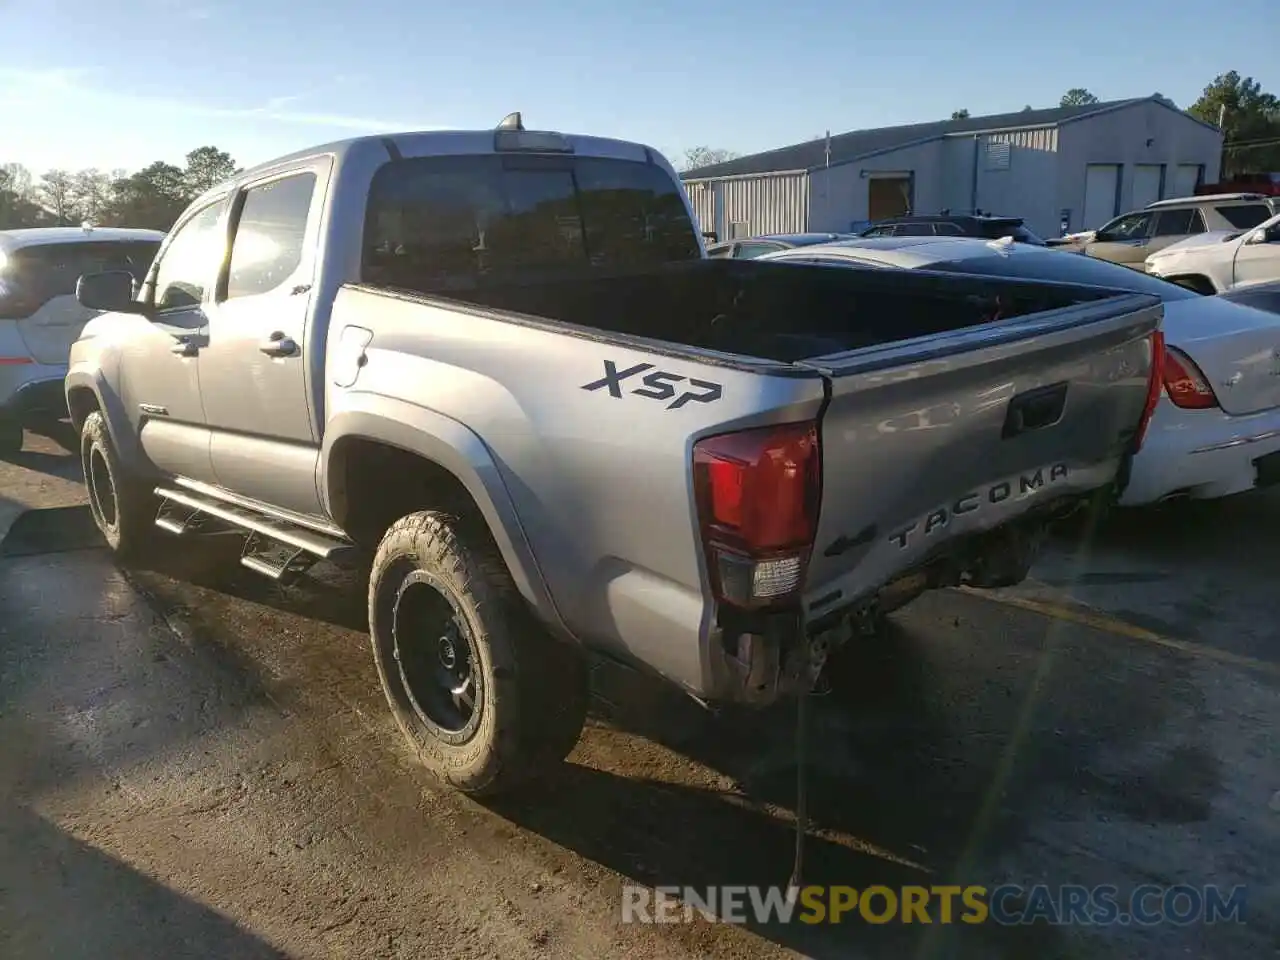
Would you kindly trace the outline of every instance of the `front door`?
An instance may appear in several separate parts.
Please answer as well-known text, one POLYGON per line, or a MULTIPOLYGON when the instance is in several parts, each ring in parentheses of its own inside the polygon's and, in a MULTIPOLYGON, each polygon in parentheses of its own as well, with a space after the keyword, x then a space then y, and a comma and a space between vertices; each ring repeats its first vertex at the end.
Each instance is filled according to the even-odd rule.
POLYGON ((210 308, 209 344, 201 352, 201 387, 211 438, 211 457, 218 484, 231 491, 298 514, 317 516, 322 512, 316 477, 320 437, 308 393, 307 358, 307 326, 318 242, 320 206, 329 169, 326 162, 276 174, 244 186, 232 204, 232 241, 226 280, 210 308))
POLYGON ((1263 242, 1250 242, 1246 241, 1239 246, 1236 254, 1234 268, 1234 285, 1239 286, 1280 280, 1280 220, 1267 228, 1258 228, 1266 231, 1265 235, 1267 239, 1263 242))
POLYGON ((1125 215, 1110 222, 1097 231, 1093 240, 1087 243, 1085 251, 1089 256, 1140 269, 1149 253, 1147 245, 1154 217, 1150 211, 1125 215))
POLYGON ((222 214, 224 202, 219 200, 191 213, 174 228, 153 265, 142 297, 154 308, 149 320, 138 316, 139 331, 121 357, 120 387, 125 410, 147 457, 161 472, 207 482, 212 479, 208 434, 201 399, 199 376, 199 356, 208 334, 206 309, 225 250, 222 214))

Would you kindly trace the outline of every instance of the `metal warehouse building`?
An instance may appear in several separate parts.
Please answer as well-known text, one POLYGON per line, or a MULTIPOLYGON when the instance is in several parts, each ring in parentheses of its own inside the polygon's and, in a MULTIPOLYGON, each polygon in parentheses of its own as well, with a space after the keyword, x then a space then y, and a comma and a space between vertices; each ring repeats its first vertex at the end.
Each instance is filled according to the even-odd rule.
POLYGON ((909 213, 983 211, 1023 217, 1030 229, 1045 236, 1094 228, 1114 216, 1159 199, 1191 194, 1199 184, 1218 180, 1222 131, 1177 109, 1172 103, 1156 95, 1144 98, 851 132, 688 171, 682 176, 703 230, 713 230, 723 239, 771 233, 850 230, 867 221, 909 213))

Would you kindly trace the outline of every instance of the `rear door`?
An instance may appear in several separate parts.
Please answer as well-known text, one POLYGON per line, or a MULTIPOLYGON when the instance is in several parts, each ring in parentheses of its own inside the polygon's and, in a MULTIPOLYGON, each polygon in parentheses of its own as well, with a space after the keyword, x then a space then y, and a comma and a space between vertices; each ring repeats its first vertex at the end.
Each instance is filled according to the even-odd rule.
POLYGON ((1145 406, 1151 358, 1149 337, 1163 310, 1156 298, 1124 294, 1063 309, 812 361, 831 378, 831 398, 821 424, 823 491, 818 534, 810 567, 809 613, 819 617, 824 606, 859 598, 917 564, 946 541, 963 534, 988 529, 1060 495, 1094 490, 1113 482, 1145 406))
POLYGON ((1151 235, 1144 253, 1148 256, 1174 243, 1205 232, 1205 222, 1200 210, 1196 208, 1180 208, 1157 211, 1151 235))
POLYGON ((141 283, 159 247, 159 241, 114 242, 104 241, 40 244, 23 247, 10 254, 6 269, 6 295, 11 301, 5 315, 19 315, 18 328, 33 360, 43 364, 67 364, 70 349, 84 325, 96 312, 80 305, 75 298, 76 285, 80 275, 108 270, 127 270, 133 274, 136 285, 141 283))

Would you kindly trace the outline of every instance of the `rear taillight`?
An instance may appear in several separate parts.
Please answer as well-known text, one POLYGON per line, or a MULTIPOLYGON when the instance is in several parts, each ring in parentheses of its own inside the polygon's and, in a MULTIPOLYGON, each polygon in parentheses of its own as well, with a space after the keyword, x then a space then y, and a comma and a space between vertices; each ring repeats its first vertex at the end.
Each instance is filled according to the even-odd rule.
POLYGON ((1185 353, 1174 347, 1166 347, 1164 353, 1163 383, 1165 392, 1173 404, 1183 409, 1200 409, 1215 408, 1219 406, 1217 398, 1200 369, 1185 353))
POLYGON ((1164 334, 1161 330, 1154 330, 1149 338, 1151 364, 1148 376, 1147 394, 1142 415, 1136 432, 1134 450, 1140 450, 1151 419, 1154 413, 1160 397, 1165 356, 1164 334))
POLYGON ((719 601, 744 609, 782 604, 801 590, 816 531, 821 491, 821 467, 817 425, 812 421, 735 432, 698 440, 693 449, 694 484, 704 549, 714 592, 719 601))

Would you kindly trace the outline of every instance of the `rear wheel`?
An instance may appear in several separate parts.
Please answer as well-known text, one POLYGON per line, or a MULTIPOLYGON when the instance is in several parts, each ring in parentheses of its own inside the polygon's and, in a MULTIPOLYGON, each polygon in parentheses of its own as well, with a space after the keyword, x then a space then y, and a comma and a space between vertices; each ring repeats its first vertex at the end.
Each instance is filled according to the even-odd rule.
POLYGON ((588 699, 587 667, 582 652, 551 637, 525 607, 486 529, 438 512, 419 512, 398 520, 384 535, 372 565, 369 588, 369 622, 375 662, 393 715, 423 764, 441 780, 473 796, 502 793, 555 767, 573 749, 584 723, 588 699))
POLYGON ((139 559, 154 542, 154 520, 157 508, 156 500, 148 487, 126 472, 119 460, 102 414, 96 410, 86 418, 81 431, 80 446, 83 474, 91 512, 96 524, 114 553, 123 560, 139 559))

